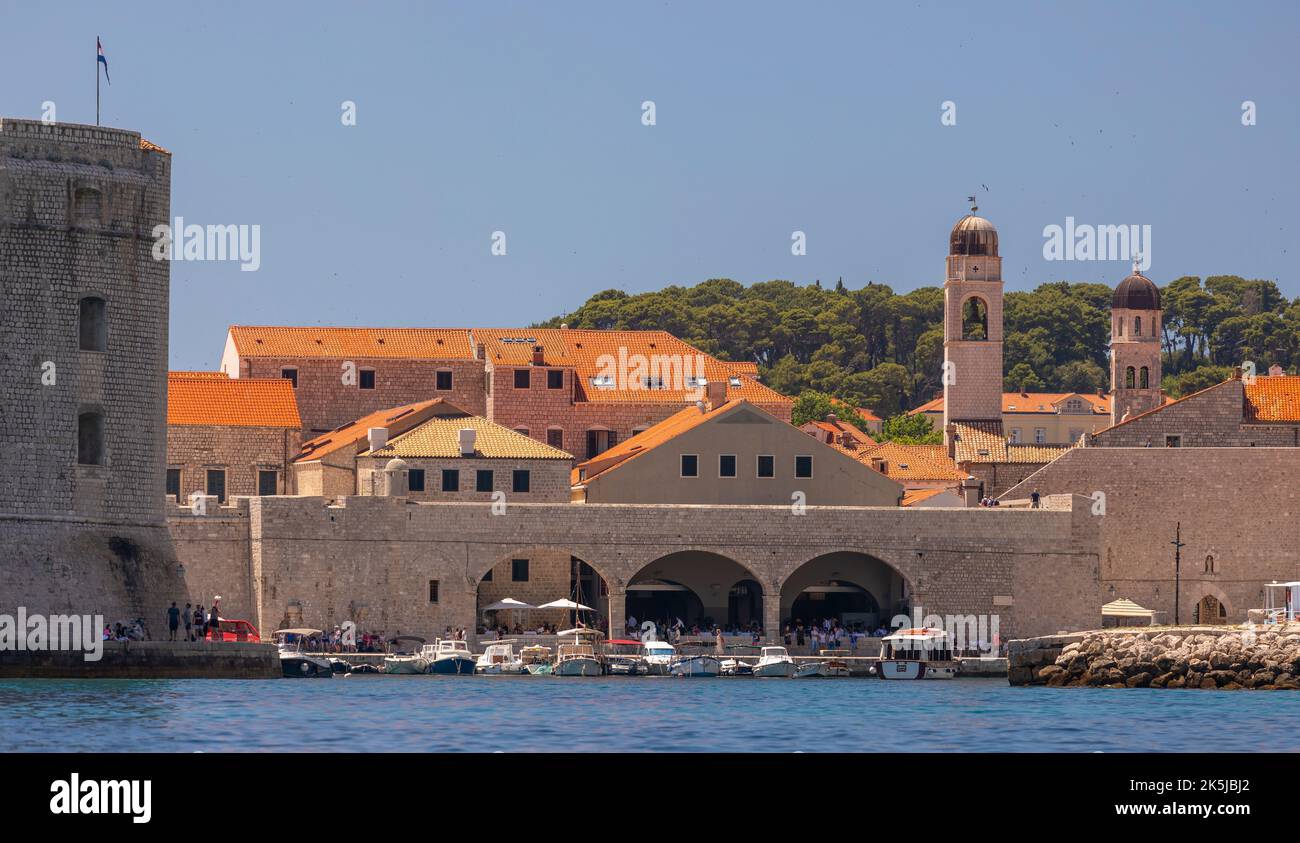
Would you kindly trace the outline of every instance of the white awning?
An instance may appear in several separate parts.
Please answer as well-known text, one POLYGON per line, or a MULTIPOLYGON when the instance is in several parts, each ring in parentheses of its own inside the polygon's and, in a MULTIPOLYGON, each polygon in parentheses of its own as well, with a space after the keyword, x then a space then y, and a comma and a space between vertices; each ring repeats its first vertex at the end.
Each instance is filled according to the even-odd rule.
POLYGON ((542 609, 563 609, 583 611, 595 611, 590 607, 580 604, 566 598, 545 603, 535 608, 542 609))
POLYGON ((505 609, 532 609, 537 608, 536 606, 508 597, 484 607, 482 611, 493 611, 505 609))
POLYGON ((1155 611, 1144 608, 1130 600, 1121 598, 1104 605, 1101 612, 1104 617, 1142 617, 1151 618, 1155 611))

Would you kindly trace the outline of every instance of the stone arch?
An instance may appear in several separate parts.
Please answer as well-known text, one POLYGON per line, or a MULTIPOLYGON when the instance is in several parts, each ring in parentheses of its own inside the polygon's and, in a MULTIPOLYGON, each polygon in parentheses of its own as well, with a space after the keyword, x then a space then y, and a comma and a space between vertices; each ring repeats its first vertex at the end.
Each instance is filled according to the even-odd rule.
MULTIPOLYGON (((780 579, 780 621, 782 625, 801 621, 807 626, 813 617, 795 617, 792 613, 802 596, 821 593, 828 612, 815 617, 838 617, 841 621, 883 624, 887 626, 894 615, 909 613, 915 588, 913 577, 898 565, 880 555, 857 549, 840 549, 826 551, 797 564, 780 579), (858 590, 870 600, 826 599, 832 594, 852 595, 858 590), (867 608, 854 611, 843 610, 852 603, 867 608), (873 602, 876 606, 873 612, 870 607, 873 602)), ((813 602, 805 599, 800 608, 813 602)))
POLYGON ((1192 593, 1192 620, 1198 624, 1215 625, 1228 623, 1231 615, 1231 605, 1222 589, 1210 583, 1201 582, 1192 593))
POLYGON ((1125 388, 1130 389, 1136 388, 1136 371, 1134 366, 1128 366, 1125 371, 1125 388))
POLYGON ((965 340, 987 340, 989 336, 988 316, 989 312, 988 302, 980 295, 971 295, 963 300, 961 306, 961 321, 962 325, 961 338, 965 340))
MULTIPOLYGON (((484 624, 483 608, 508 596, 534 606, 563 598, 573 599, 593 609, 595 613, 581 613, 585 623, 595 623, 609 616, 608 589, 619 582, 603 564, 595 562, 594 548, 553 544, 532 544, 506 548, 496 547, 470 564, 469 577, 475 584, 475 621, 480 627, 484 624), (575 599, 575 585, 579 593, 575 599)), ((574 614, 563 610, 520 610, 507 617, 496 617, 491 620, 532 625, 543 624, 559 626, 572 622, 574 614)))
POLYGON ((639 620, 674 620, 680 610, 687 613, 681 619, 688 625, 731 627, 756 623, 761 627, 764 621, 763 606, 768 596, 760 578, 750 566, 730 555, 711 550, 682 548, 657 555, 639 567, 626 581, 626 615, 634 615, 639 620))
POLYGON ((1144 389, 1149 389, 1149 368, 1146 366, 1141 366, 1139 374, 1139 388, 1144 389))

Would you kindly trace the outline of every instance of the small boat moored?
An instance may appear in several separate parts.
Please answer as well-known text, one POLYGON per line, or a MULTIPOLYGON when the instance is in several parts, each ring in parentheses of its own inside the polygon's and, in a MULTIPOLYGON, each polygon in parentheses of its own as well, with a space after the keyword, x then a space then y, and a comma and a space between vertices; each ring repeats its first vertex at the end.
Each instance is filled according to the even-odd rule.
POLYGON ((721 662, 716 656, 705 654, 679 655, 672 663, 670 670, 671 675, 685 677, 697 677, 710 678, 719 676, 721 672, 721 662))
POLYGON ((640 654, 640 650, 642 645, 640 641, 621 639, 613 639, 606 642, 605 651, 604 667, 606 675, 632 676, 641 675, 647 675, 646 666, 640 654))
POLYGON ((600 676, 603 672, 602 663, 596 652, 596 646, 604 635, 600 631, 583 627, 558 632, 557 637, 560 641, 557 647, 557 657, 552 672, 558 676, 600 676), (573 639, 566 642, 565 638, 573 639))
POLYGON ((674 646, 666 641, 642 641, 641 650, 643 662, 648 675, 669 675, 671 666, 676 654, 674 646))
POLYGON ((816 661, 797 664, 793 676, 796 678, 812 678, 828 676, 825 662, 816 661))
POLYGON ((955 679, 957 664, 949 647, 947 631, 936 628, 914 628, 900 630, 882 639, 880 661, 876 664, 875 675, 882 679, 955 679))
POLYGON ((553 671, 550 648, 540 645, 531 645, 521 648, 520 655, 523 672, 531 675, 551 675, 553 671))
POLYGON ((438 639, 434 645, 425 645, 420 654, 427 660, 427 673, 442 675, 472 675, 476 668, 476 661, 469 649, 466 641, 457 639, 438 639))
POLYGON ((514 674, 515 675, 527 673, 520 656, 515 654, 513 648, 514 640, 502 640, 487 644, 484 653, 477 658, 475 672, 486 675, 514 674))
POLYGON ((793 677, 797 668, 789 655, 786 646, 764 646, 761 650, 760 658, 754 666, 753 673, 754 677, 793 677))
POLYGON ((320 630, 300 628, 278 630, 273 634, 278 647, 278 653, 282 670, 282 676, 288 678, 332 678, 334 673, 330 660, 326 657, 315 655, 302 649, 303 642, 313 637, 323 635, 320 630))

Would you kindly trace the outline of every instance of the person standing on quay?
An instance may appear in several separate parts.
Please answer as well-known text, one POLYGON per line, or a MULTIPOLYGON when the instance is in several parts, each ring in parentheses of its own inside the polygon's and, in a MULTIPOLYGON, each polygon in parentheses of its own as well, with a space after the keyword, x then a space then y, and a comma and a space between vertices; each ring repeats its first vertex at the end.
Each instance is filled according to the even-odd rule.
POLYGON ((183 622, 185 630, 185 640, 190 642, 194 641, 192 628, 193 618, 193 609, 192 604, 187 603, 185 608, 181 614, 181 618, 183 622))
POLYGON ((725 654, 724 638, 720 627, 715 627, 715 653, 720 656, 725 654))
POLYGON ((167 611, 169 635, 169 640, 173 642, 177 640, 177 632, 179 625, 179 619, 180 611, 174 601, 167 611))
POLYGON ((207 628, 206 615, 201 604, 196 604, 194 612, 194 618, 195 634, 199 640, 203 640, 206 636, 207 628))
POLYGON ((213 640, 220 640, 218 636, 220 632, 218 608, 215 602, 211 609, 208 627, 211 633, 213 640))

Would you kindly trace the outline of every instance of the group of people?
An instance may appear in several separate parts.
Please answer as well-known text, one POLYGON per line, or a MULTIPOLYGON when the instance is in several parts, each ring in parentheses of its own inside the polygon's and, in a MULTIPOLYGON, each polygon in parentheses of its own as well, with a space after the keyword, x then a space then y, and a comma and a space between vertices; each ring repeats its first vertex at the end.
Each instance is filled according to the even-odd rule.
POLYGON ((856 650, 859 641, 863 638, 880 638, 889 634, 889 630, 882 625, 870 630, 863 622, 857 622, 845 627, 837 618, 813 619, 806 627, 801 619, 795 619, 793 624, 786 623, 783 632, 783 641, 786 646, 809 646, 810 652, 815 653, 823 649, 841 649, 856 650))
POLYGON ((513 627, 505 624, 490 628, 484 628, 480 634, 494 633, 498 639, 504 638, 513 635, 535 634, 540 635, 555 635, 558 629, 552 624, 542 623, 525 628, 522 624, 516 622, 513 627))
POLYGON ((138 618, 128 623, 118 622, 112 625, 106 624, 102 634, 104 641, 140 641, 147 640, 147 634, 143 618, 138 618))
POLYGON ((182 640, 191 642, 208 638, 210 632, 215 639, 220 633, 219 598, 208 611, 203 606, 186 603, 184 609, 179 608, 174 601, 167 611, 167 621, 170 641, 182 640), (183 634, 183 639, 177 637, 183 634))

